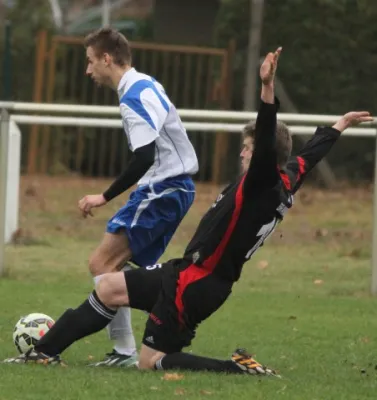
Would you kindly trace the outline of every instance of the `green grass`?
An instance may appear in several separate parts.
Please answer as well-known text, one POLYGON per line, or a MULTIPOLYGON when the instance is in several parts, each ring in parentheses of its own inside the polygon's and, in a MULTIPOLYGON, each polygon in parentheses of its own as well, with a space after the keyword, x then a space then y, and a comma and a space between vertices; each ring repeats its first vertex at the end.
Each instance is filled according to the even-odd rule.
MULTIPOLYGON (((255 353, 258 360, 279 370, 284 379, 256 379, 252 377, 186 373, 177 381, 166 381, 162 372, 141 372, 134 370, 94 369, 85 366, 91 360, 100 358, 111 348, 104 331, 73 345, 64 355, 68 368, 34 366, 0 365, 0 400, 57 398, 66 399, 89 399, 116 398, 139 399, 202 398, 225 399, 247 398, 256 399, 376 399, 377 381, 377 339, 376 300, 370 296, 371 192, 366 189, 344 189, 338 192, 325 192, 304 188, 295 207, 273 237, 245 267, 241 279, 235 286, 231 298, 220 311, 200 326, 190 351, 204 355, 225 358, 238 346, 246 347, 255 353)), ((11 339, 14 324, 20 316, 30 312, 44 312, 56 318, 68 307, 74 307, 83 301, 93 287, 87 269, 87 259, 101 238, 107 218, 123 203, 121 199, 96 212, 95 218, 81 221, 75 207, 80 196, 103 189, 108 182, 44 178, 33 181, 22 179, 21 230, 15 240, 17 244, 7 247, 7 268, 5 278, 0 280, 1 305, 0 322, 0 359, 14 355, 16 351, 11 339)), ((179 229, 163 259, 179 255, 205 209, 216 196, 217 188, 199 187, 197 202, 179 229)), ((135 311, 132 316, 135 333, 140 342, 146 317, 143 313, 135 311)))

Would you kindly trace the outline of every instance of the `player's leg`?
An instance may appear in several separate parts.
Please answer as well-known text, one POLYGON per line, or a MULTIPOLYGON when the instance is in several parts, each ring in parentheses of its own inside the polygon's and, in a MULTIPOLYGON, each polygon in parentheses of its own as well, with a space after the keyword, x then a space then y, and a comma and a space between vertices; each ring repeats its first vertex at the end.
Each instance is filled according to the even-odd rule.
MULTIPOLYGON (((103 273, 116 271, 122 268, 126 270, 131 268, 125 263, 132 258, 134 252, 138 252, 139 243, 135 241, 135 236, 131 230, 140 208, 148 198, 148 188, 139 188, 131 193, 128 201, 109 221, 107 225, 107 231, 102 242, 92 255, 90 259, 89 267, 94 279, 95 283, 99 282, 103 273)), ((106 355, 104 359, 100 362, 93 364, 95 366, 116 366, 120 365, 124 366, 133 365, 136 361, 136 345, 131 322, 131 310, 127 307, 119 307, 115 317, 107 327, 110 340, 113 342, 113 348, 111 352, 106 355)))
MULTIPOLYGON (((120 230, 126 232, 132 255, 131 260, 136 264, 143 267, 155 264, 164 252, 179 224, 194 201, 195 188, 191 178, 183 176, 169 179, 137 190, 133 192, 127 205, 116 214, 110 221, 108 225, 108 232, 116 232, 120 230)), ((114 350, 100 363, 95 363, 96 366, 105 365, 116 366, 119 362, 126 367, 125 358, 131 355, 130 362, 131 366, 136 360, 136 347, 131 324, 131 311, 126 308, 120 308, 108 328, 110 338, 114 341, 114 350), (121 353, 124 357, 119 357, 121 353)))
POLYGON ((65 311, 52 327, 38 342, 33 349, 22 355, 17 357, 5 360, 5 362, 16 363, 23 363, 31 361, 36 362, 42 362, 48 364, 59 363, 60 354, 76 341, 82 338, 95 333, 105 328, 114 317, 116 312, 115 300, 127 306, 128 302, 128 296, 126 283, 123 272, 104 274, 100 283, 97 287, 83 303, 75 309, 69 309, 65 311))
POLYGON ((243 374, 243 371, 231 360, 220 360, 198 356, 193 354, 186 353, 179 351, 167 354, 143 344, 140 352, 139 363, 139 369, 144 370, 148 369, 155 370, 175 370, 198 371, 204 371, 243 374))
POLYGON ((182 352, 178 352, 167 354, 161 352, 143 345, 140 354, 139 369, 171 370, 178 370, 212 372, 235 374, 243 374, 248 373, 252 375, 265 375, 278 376, 275 371, 263 366, 254 359, 252 355, 248 353, 243 349, 237 349, 229 360, 225 360, 210 358, 182 352))
MULTIPOLYGON (((112 232, 106 232, 101 243, 90 257, 89 268, 95 283, 99 282, 105 273, 116 272, 123 268, 125 263, 131 258, 132 253, 127 235, 125 229, 119 229, 112 232)), ((103 365, 112 362, 116 364, 129 365, 135 364, 136 345, 131 324, 131 309, 124 307, 118 309, 115 317, 107 327, 110 338, 113 342, 113 350, 103 361, 103 365)))
POLYGON ((138 269, 125 273, 121 272, 105 274, 91 295, 80 306, 75 309, 69 309, 60 317, 49 331, 42 338, 37 344, 32 351, 20 356, 6 360, 6 362, 18 363, 22 363, 30 361, 41 362, 48 364, 58 363, 60 354, 77 340, 97 332, 104 328, 114 316, 118 307, 130 305, 127 279, 130 283, 134 306, 143 310, 150 311, 157 299, 160 288, 161 273, 159 269, 155 269, 150 271, 138 269), (142 287, 141 293, 136 289, 142 287))
POLYGON ((101 280, 88 298, 76 309, 69 309, 57 320, 55 324, 37 344, 35 350, 51 356, 60 354, 73 343, 82 338, 97 332, 104 328, 114 317, 119 306, 128 305, 128 293, 123 271, 114 273, 104 274, 101 280))
POLYGON ((219 308, 225 301, 230 293, 231 284, 223 281, 212 275, 206 275, 205 271, 194 266, 190 266, 180 272, 179 280, 174 289, 170 282, 163 281, 165 286, 156 304, 152 310, 146 326, 139 358, 139 369, 145 369, 207 371, 237 374, 247 373, 265 375, 274 375, 274 372, 255 361, 252 356, 243 350, 236 350, 231 360, 221 360, 180 352, 183 348, 189 345, 195 334, 195 327, 219 308), (169 295, 175 290, 176 296, 169 295))
POLYGON ((132 251, 131 251, 128 238, 124 230, 119 230, 113 233, 106 232, 101 242, 91 255, 89 261, 89 269, 96 282, 99 281, 99 277, 104 274, 107 273, 119 271, 123 266, 132 256, 132 251))

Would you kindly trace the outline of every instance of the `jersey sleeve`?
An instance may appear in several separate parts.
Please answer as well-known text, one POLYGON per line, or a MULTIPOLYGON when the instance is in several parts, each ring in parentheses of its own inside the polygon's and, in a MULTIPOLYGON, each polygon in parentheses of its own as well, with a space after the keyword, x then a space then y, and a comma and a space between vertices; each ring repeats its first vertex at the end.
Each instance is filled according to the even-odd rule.
POLYGON ((169 105, 155 89, 147 86, 148 87, 141 87, 141 90, 133 90, 123 96, 121 100, 120 107, 124 128, 127 135, 130 149, 133 151, 154 141, 157 139, 169 112, 169 105))
POLYGON ((279 172, 277 166, 277 158, 275 142, 276 138, 276 133, 277 113, 279 106, 279 102, 276 97, 274 104, 268 104, 261 101, 260 107, 258 113, 256 123, 256 128, 253 154, 251 159, 249 168, 246 174, 244 182, 244 195, 255 193, 256 190, 263 190, 267 188, 275 186, 279 179, 279 172))
POLYGON ((340 136, 340 132, 334 128, 328 127, 319 127, 309 141, 306 143, 297 156, 290 157, 286 166, 283 171, 283 180, 287 188, 294 194, 299 189, 307 175, 316 165, 319 161, 325 157, 340 136))

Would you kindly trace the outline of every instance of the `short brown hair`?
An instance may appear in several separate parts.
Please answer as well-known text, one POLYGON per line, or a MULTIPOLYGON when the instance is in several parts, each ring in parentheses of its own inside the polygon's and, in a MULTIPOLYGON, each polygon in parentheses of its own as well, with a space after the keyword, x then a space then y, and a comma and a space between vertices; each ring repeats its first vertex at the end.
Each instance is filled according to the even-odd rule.
MULTIPOLYGON (((276 130, 276 142, 277 162, 279 166, 284 166, 287 162, 291 154, 292 148, 292 138, 288 127, 283 122, 277 121, 276 130)), ((250 121, 243 129, 243 133, 244 137, 250 137, 255 142, 256 126, 256 121, 250 121)))
POLYGON ((97 57, 101 57, 105 53, 107 53, 113 57, 114 63, 120 66, 123 66, 127 64, 131 64, 132 57, 131 56, 131 49, 128 41, 124 35, 117 31, 111 28, 102 28, 87 35, 84 40, 84 44, 85 48, 92 47, 97 57))

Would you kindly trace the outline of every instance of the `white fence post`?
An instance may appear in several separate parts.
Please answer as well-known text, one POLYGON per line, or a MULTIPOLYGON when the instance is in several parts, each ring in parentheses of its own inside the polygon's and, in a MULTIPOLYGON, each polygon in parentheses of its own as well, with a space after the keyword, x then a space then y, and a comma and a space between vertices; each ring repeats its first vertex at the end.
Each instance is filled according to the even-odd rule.
POLYGON ((4 275, 5 257, 5 236, 6 214, 7 182, 8 161, 9 143, 9 114, 4 108, 1 112, 0 129, 0 276, 4 275))
POLYGON ((20 179, 21 153, 21 133, 19 128, 14 121, 10 120, 9 124, 8 159, 7 182, 6 207, 5 236, 5 243, 11 242, 14 234, 18 229, 19 211, 19 201, 20 179))
MULTIPOLYGON (((375 161, 374 184, 373 208, 373 226, 372 249, 372 276, 371 291, 372 295, 377 295, 377 140, 376 138, 375 161)), ((376 132, 377 135, 377 129, 376 132)))

